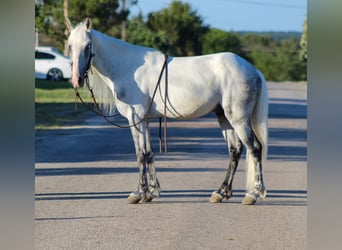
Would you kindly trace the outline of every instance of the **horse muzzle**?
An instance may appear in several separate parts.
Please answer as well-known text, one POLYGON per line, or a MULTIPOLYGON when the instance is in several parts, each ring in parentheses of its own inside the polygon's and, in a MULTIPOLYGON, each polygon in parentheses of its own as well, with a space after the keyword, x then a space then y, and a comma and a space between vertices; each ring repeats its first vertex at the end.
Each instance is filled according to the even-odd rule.
POLYGON ((84 77, 79 76, 77 77, 73 76, 72 79, 72 83, 74 88, 77 89, 83 86, 84 84, 84 77))
POLYGON ((78 78, 78 83, 79 87, 83 87, 84 83, 84 77, 79 76, 81 77, 78 78))

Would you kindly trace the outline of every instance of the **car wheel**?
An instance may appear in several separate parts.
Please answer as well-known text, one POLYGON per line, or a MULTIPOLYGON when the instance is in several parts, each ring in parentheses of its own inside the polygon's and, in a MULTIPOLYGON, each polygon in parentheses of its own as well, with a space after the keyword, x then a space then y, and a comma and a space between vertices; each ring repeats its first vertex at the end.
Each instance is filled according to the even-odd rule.
POLYGON ((62 70, 56 69, 58 68, 52 68, 54 69, 50 69, 47 74, 47 78, 48 80, 59 81, 63 79, 63 75, 61 71, 62 70))

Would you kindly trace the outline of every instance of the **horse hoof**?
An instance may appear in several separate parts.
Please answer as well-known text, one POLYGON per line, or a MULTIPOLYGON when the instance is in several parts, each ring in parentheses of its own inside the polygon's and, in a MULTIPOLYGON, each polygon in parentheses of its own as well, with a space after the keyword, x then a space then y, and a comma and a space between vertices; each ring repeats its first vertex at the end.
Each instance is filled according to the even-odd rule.
POLYGON ((242 201, 242 205, 254 205, 256 201, 256 198, 253 196, 247 194, 243 200, 242 201))
POLYGON ((152 199, 144 198, 146 199, 142 199, 139 201, 139 205, 140 204, 150 203, 152 200, 152 199))
POLYGON ((151 193, 146 193, 146 196, 142 198, 139 202, 140 203, 148 203, 152 201, 154 197, 151 193))
POLYGON ((139 203, 139 202, 141 199, 139 195, 133 193, 129 195, 126 202, 128 204, 135 204, 139 203))
POLYGON ((222 195, 218 193, 215 191, 214 191, 211 196, 209 200, 209 202, 214 203, 221 203, 223 199, 222 195))

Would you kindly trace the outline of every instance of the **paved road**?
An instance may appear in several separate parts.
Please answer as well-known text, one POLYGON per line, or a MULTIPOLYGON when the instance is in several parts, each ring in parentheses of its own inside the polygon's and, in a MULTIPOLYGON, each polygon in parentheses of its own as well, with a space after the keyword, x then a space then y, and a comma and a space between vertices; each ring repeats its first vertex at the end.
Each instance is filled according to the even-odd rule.
MULTIPOLYGON (((306 117, 307 102, 306 85, 301 83, 269 83, 270 106, 269 133, 269 157, 264 172, 264 177, 268 193, 267 199, 250 206, 241 205, 245 185, 244 160, 242 160, 235 177, 233 198, 220 204, 214 204, 207 202, 212 192, 220 185, 224 177, 227 164, 227 150, 214 116, 210 115, 201 119, 188 121, 169 121, 168 136, 169 153, 156 155, 156 164, 162 189, 161 197, 148 204, 129 205, 125 203, 128 194, 136 188, 138 179, 138 171, 136 167, 132 141, 129 130, 112 128, 97 118, 89 119, 89 123, 81 127, 72 127, 39 132, 36 136, 36 165, 35 214, 36 234, 35 239, 36 249, 273 249, 306 249, 307 184, 306 131, 307 126, 306 117)), ((152 130, 152 134, 155 151, 158 152, 157 130, 156 126, 152 130)))

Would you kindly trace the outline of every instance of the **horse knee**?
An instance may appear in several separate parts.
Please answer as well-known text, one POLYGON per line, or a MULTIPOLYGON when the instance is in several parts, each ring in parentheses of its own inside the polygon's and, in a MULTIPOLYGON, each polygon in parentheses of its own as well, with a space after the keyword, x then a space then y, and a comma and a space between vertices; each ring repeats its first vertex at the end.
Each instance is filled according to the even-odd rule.
POLYGON ((253 147, 251 153, 252 151, 252 155, 256 158, 257 162, 260 162, 262 158, 262 146, 259 142, 255 142, 257 143, 254 143, 253 147))
POLYGON ((142 151, 140 151, 137 155, 137 162, 140 163, 145 163, 150 164, 154 162, 154 155, 152 151, 150 151, 146 153, 142 151))
POLYGON ((242 153, 243 147, 243 146, 241 143, 236 146, 231 146, 229 147, 229 151, 232 161, 239 161, 240 158, 242 153))
POLYGON ((139 151, 139 153, 137 155, 137 162, 141 164, 143 164, 145 161, 145 155, 143 151, 139 151))
POLYGON ((150 164, 154 162, 154 155, 152 151, 148 151, 146 155, 146 160, 147 164, 150 164))

